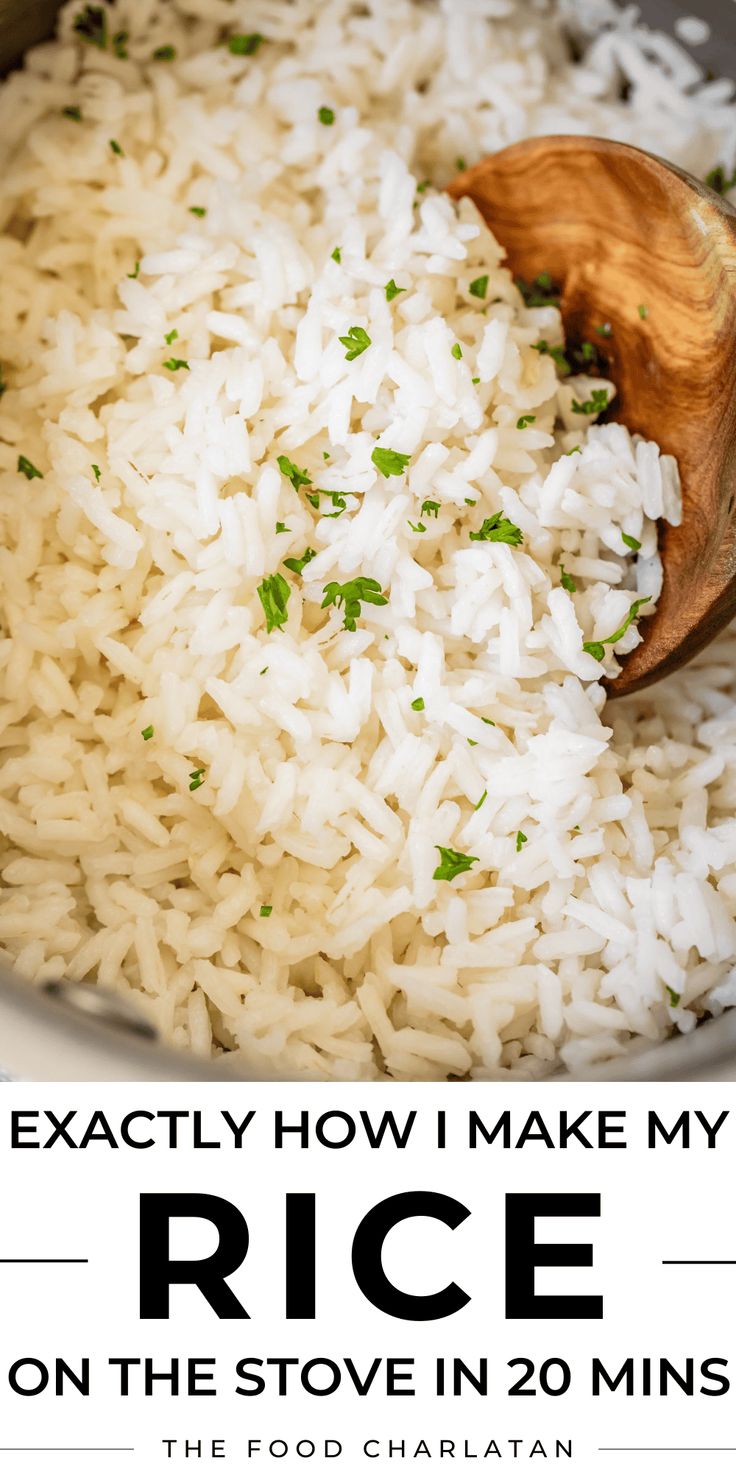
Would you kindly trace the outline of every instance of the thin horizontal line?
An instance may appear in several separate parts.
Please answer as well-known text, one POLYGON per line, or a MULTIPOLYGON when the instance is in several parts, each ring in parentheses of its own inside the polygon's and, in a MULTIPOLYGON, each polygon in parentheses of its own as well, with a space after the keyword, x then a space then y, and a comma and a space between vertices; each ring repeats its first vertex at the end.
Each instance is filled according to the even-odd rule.
POLYGON ((670 1446, 668 1447, 599 1447, 598 1452, 690 1452, 736 1452, 736 1447, 684 1447, 670 1446))
POLYGON ((732 1265, 736 1266, 736 1259, 684 1259, 680 1260, 662 1260, 662 1265, 732 1265))
POLYGON ((88 1264, 89 1258, 36 1258, 4 1257, 0 1259, 0 1265, 39 1264, 62 1265, 67 1264, 88 1264))
POLYGON ((41 1453, 131 1453, 135 1451, 135 1447, 0 1447, 0 1453, 16 1453, 20 1452, 41 1453))

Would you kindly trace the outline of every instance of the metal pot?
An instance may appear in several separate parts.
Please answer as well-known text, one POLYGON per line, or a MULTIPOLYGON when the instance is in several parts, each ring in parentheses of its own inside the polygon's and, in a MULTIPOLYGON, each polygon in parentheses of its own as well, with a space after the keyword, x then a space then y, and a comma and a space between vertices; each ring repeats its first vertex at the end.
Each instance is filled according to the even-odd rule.
MULTIPOLYGON (((19 1077, 53 1080, 107 1081, 173 1080, 212 1081, 255 1076, 252 1068, 239 1070, 235 1058, 214 1064, 174 1051, 158 1042, 154 1031, 117 996, 87 985, 57 982, 32 988, 0 966, 0 1065, 19 1077)), ((736 1078, 736 1010, 703 1024, 690 1037, 676 1037, 654 1048, 635 1049, 621 1062, 590 1072, 590 1079, 631 1081, 736 1078)), ((722 0, 700 0, 679 4, 672 0, 643 0, 640 6, 648 22, 672 34, 679 17, 696 15, 710 24, 711 38, 693 48, 695 57, 717 75, 736 76, 736 33, 725 12, 731 7, 722 0)), ((18 62, 27 48, 51 34, 60 0, 0 0, 0 75, 18 62)))

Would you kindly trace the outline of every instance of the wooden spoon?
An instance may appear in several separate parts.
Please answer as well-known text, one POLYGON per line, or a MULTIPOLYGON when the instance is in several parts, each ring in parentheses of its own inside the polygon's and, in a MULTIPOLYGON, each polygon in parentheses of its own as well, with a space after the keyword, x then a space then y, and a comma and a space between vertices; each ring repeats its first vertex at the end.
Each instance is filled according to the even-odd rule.
POLYGON ((543 137, 509 147, 458 175, 448 187, 452 197, 470 196, 507 253, 513 274, 528 281, 546 271, 561 288, 561 310, 569 342, 591 341, 603 350, 619 393, 608 414, 678 458, 683 486, 683 519, 679 528, 663 524, 659 535, 665 582, 655 615, 640 622, 644 642, 625 658, 621 674, 608 685, 610 696, 640 689, 686 663, 729 622, 736 611, 736 212, 722 198, 683 171, 629 145, 586 137, 543 137), (603 338, 595 330, 610 323, 611 335, 603 338))

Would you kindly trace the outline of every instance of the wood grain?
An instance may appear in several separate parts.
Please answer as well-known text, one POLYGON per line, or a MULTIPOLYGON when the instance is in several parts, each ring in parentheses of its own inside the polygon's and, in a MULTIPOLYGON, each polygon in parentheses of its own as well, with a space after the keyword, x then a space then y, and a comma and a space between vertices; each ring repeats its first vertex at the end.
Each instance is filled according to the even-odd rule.
POLYGON ((602 343, 619 394, 608 414, 678 457, 683 485, 683 524, 678 528, 660 526, 660 547, 666 573, 657 613, 640 624, 645 641, 625 659, 621 675, 609 685, 610 695, 637 690, 684 664, 736 614, 736 212, 716 194, 674 166, 630 146, 592 138, 550 137, 530 140, 504 150, 458 176, 448 188, 452 197, 471 197, 506 250, 514 274, 530 280, 545 270, 562 286, 561 308, 566 331, 572 339, 601 342, 594 329, 610 322, 613 334, 602 343))

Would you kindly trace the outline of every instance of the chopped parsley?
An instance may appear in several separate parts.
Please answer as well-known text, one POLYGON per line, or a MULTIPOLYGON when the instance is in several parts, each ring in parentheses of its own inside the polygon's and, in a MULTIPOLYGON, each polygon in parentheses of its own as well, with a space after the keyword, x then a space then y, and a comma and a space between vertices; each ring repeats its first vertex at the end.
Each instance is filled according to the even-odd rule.
POLYGON ((198 218, 204 218, 208 212, 205 207, 195 205, 189 207, 189 213, 190 213, 198 218))
POLYGON ((284 626, 288 620, 287 606, 291 591, 289 585, 280 573, 276 573, 264 579, 257 589, 258 594, 266 619, 266 628, 269 633, 284 626))
POLYGON ((403 474, 411 459, 410 455, 401 453, 391 449, 376 446, 373 451, 371 457, 372 463, 385 478, 392 476, 399 476, 403 474))
POLYGON ((323 609, 332 605, 344 608, 344 628, 353 633, 356 629, 356 621, 361 613, 361 601, 381 607, 389 602, 383 594, 379 583, 372 578, 359 577, 342 584, 332 581, 325 586, 323 600, 321 605, 323 609))
POLYGON ((295 574, 301 576, 308 563, 315 558, 317 554, 314 549, 307 547, 300 558, 289 558, 284 560, 284 565, 295 574))
POLYGON ((546 339, 541 339, 532 347, 542 355, 547 355, 552 358, 563 377, 570 374, 572 370, 569 361, 566 356, 564 350, 561 346, 551 346, 546 339))
POLYGON ((170 371, 175 372, 181 369, 188 370, 190 366, 188 361, 183 359, 172 357, 163 362, 163 366, 170 371))
POLYGON ((462 359, 463 355, 461 346, 459 343, 455 343, 451 349, 451 353, 454 358, 458 360, 462 359))
POLYGON ((337 492, 323 489, 317 489, 311 493, 306 493, 306 498, 317 511, 320 507, 320 496, 328 497, 335 509, 329 513, 322 513, 325 519, 337 519, 347 508, 347 502, 344 496, 337 492))
POLYGON ((437 518, 441 504, 431 500, 425 500, 422 504, 420 514, 432 517, 437 518))
POLYGON ((241 56, 250 56, 255 54, 264 40, 263 34, 257 33, 237 34, 231 35, 228 39, 228 49, 232 55, 241 56))
POLYGON ((642 545, 640 541, 623 532, 621 534, 624 544, 630 549, 637 552, 639 551, 642 545))
POLYGON ((483 723, 487 724, 492 727, 495 727, 496 723, 491 719, 481 715, 481 719, 483 723))
POLYGON ((487 790, 484 790, 478 802, 474 806, 474 811, 478 811, 483 805, 486 800, 487 796, 487 790))
POLYGON ((487 274, 474 279, 470 284, 468 289, 471 296, 482 300, 486 298, 489 281, 489 277, 487 274))
POLYGON ((174 341, 176 341, 178 337, 178 333, 177 329, 173 329, 164 335, 164 340, 167 345, 172 345, 174 341))
POLYGON ((273 906, 268 904, 261 904, 259 913, 261 918, 268 918, 272 913, 273 906))
POLYGON ((427 528, 421 521, 415 524, 408 519, 408 525, 414 532, 418 533, 422 533, 426 532, 427 528))
POLYGON ((649 313, 649 309, 647 305, 643 304, 639 304, 638 308, 638 312, 639 316, 642 320, 647 320, 649 313))
POLYGON ((516 428, 519 430, 523 430, 532 424, 536 422, 536 416, 532 414, 522 415, 517 421, 516 428))
POLYGON ((144 741, 148 741, 153 738, 154 734, 154 728, 152 724, 141 730, 141 735, 144 741))
POLYGON ((605 338, 609 338, 613 336, 613 330, 610 323, 605 323, 596 327, 595 330, 598 335, 605 338))
POLYGON ((302 485, 312 485, 311 478, 305 469, 300 471, 294 463, 286 455, 279 455, 277 461, 280 471, 290 481, 297 492, 302 485))
POLYGON ((500 512, 496 512, 491 517, 485 518, 479 531, 470 533, 470 540, 484 542, 500 542, 515 546, 521 545, 523 541, 523 534, 519 527, 514 524, 500 512))
POLYGON ((478 502, 474 499, 466 497, 464 499, 464 503, 469 506, 475 506, 478 502))
POLYGON ((341 262, 341 248, 337 245, 331 253, 331 259, 340 265, 341 262))
POLYGON ((517 854, 520 852, 524 844, 528 841, 527 837, 523 832, 519 830, 516 835, 515 845, 517 854))
POLYGON ((109 144, 111 151, 117 156, 124 156, 124 152, 122 147, 116 139, 110 139, 109 144))
POLYGON ((553 282, 549 272, 541 272, 530 284, 520 278, 516 279, 515 284, 520 292, 527 307, 533 307, 560 306, 560 292, 553 282))
POLYGON ((603 660, 605 653, 604 645, 613 645, 620 640, 638 616, 640 608, 651 600, 651 595, 634 600, 623 624, 611 635, 599 641, 588 641, 583 643, 583 648, 585 652, 590 654, 599 662, 603 660))
POLYGON ((668 985, 665 985, 665 989, 667 993, 669 1001, 669 1004, 673 1009, 679 1006, 681 999, 681 994, 676 991, 668 985))
POLYGON ((136 260, 133 271, 127 274, 128 279, 137 279, 140 274, 141 264, 140 260, 136 260))
POLYGON ((288 533, 292 530, 281 521, 277 521, 275 526, 275 530, 276 534, 288 533))
POLYGON ((560 581, 561 585, 567 592, 572 593, 577 592, 577 585, 574 577, 566 571, 563 563, 559 563, 560 573, 560 581))
POLYGON ((72 28, 75 34, 88 44, 96 46, 100 49, 106 49, 108 40, 106 11, 104 6, 88 4, 74 17, 72 28))
POLYGON ((190 792, 196 791, 203 783, 205 779, 205 768, 199 768, 190 772, 190 779, 189 788, 190 792))
POLYGON ((467 738, 467 742, 469 746, 474 747, 478 746, 478 742, 470 738, 467 738))
POLYGON ((411 709, 417 712, 422 712, 425 708, 425 702, 422 697, 418 697, 411 702, 411 709))
POLYGON ((127 43, 129 38, 129 33, 125 30, 120 30, 113 35, 112 40, 112 48, 115 55, 118 59, 128 59, 127 43))
POLYGON ((99 484, 101 477, 101 472, 100 468, 97 464, 93 464, 91 468, 94 474, 96 482, 99 484))
POLYGON ((474 377, 472 378, 472 382, 475 386, 476 385, 481 382, 480 381, 480 377, 474 377))
POLYGON ((42 472, 23 454, 19 454, 17 462, 17 470, 25 476, 30 481, 35 478, 44 479, 42 472))
POLYGON ((581 446, 576 445, 564 454, 568 457, 578 453, 582 453, 581 446))
POLYGON ((458 171, 462 172, 466 170, 467 166, 466 159, 462 156, 458 156, 455 161, 455 166, 458 171))
POLYGON ((318 490, 311 493, 307 491, 306 496, 307 501, 317 510, 319 510, 321 492, 318 490))
POLYGON ((318 111, 319 122, 326 126, 330 126, 334 124, 335 118, 335 113, 332 108, 325 106, 321 106, 318 111))
POLYGON ((262 668, 259 672, 259 676, 261 676, 265 675, 268 671, 268 666, 262 668))
POLYGON ((328 451, 324 451, 322 452, 323 456, 323 460, 327 461, 331 458, 330 456, 330 452, 328 451))
POLYGON ((608 389, 593 389, 590 399, 585 400, 581 404, 576 398, 572 398, 572 412, 583 415, 599 414, 607 408, 609 400, 608 389))
POLYGON ((73 106, 67 106, 62 109, 62 114, 67 118, 78 122, 82 122, 82 115, 80 107, 72 105, 73 106))
POLYGON ((416 187, 416 192, 419 194, 423 194, 431 185, 431 180, 428 178, 424 178, 416 187))
POLYGON ((432 876, 434 880, 452 880, 459 875, 470 870, 473 864, 479 861, 477 856, 466 855, 451 848, 435 845, 440 855, 440 862, 432 876))
POLYGON ((346 335, 339 337, 339 341, 347 350, 345 355, 346 361, 352 361, 362 354, 371 344, 371 339, 366 331, 361 326, 352 326, 346 335))
POLYGON ((385 287, 385 294, 387 302, 391 302, 395 297, 404 292, 405 292, 406 288, 401 288, 396 285, 395 281, 392 277, 387 283, 385 287))
POLYGON ((176 48, 170 44, 165 44, 156 48, 153 53, 153 60, 160 61, 173 61, 176 57, 176 48))
POLYGON ((728 192, 736 186, 736 171, 730 179, 724 166, 719 165, 708 173, 705 180, 706 185, 718 193, 722 195, 728 192))

